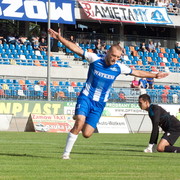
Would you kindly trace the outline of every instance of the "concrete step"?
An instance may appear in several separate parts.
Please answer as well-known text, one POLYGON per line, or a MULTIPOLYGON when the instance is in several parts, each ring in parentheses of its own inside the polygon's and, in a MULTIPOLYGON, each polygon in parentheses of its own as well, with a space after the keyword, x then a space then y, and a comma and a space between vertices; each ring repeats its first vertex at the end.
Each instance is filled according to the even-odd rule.
POLYGON ((74 60, 74 56, 72 55, 67 55, 62 51, 58 51, 60 52, 52 52, 53 56, 59 56, 62 61, 69 62, 69 64, 71 67, 78 66, 82 66, 83 64, 83 62, 82 61, 78 61, 74 60))

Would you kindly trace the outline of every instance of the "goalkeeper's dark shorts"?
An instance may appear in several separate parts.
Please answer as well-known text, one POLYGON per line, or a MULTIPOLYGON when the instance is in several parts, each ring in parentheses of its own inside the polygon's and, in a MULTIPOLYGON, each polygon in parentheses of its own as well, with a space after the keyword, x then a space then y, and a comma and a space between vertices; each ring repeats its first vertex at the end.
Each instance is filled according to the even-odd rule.
POLYGON ((162 137, 162 139, 164 139, 168 141, 170 145, 174 145, 175 141, 176 142, 180 135, 180 132, 165 132, 162 137))

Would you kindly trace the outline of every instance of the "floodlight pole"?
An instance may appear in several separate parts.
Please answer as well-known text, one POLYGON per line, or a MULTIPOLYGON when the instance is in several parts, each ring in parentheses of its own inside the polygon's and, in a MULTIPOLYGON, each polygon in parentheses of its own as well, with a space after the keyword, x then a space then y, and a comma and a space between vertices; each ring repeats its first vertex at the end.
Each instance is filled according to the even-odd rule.
MULTIPOLYGON (((50 39, 50 35, 48 32, 48 56, 47 71, 47 93, 48 101, 51 101, 51 90, 50 86, 51 82, 51 79, 50 76, 51 78, 50 71, 51 73, 50 69, 51 71, 50 65, 51 67, 50 55, 51 49, 50 45, 51 47, 50 39)), ((50 0, 48 0, 48 30, 51 26, 50 21, 50 0)))

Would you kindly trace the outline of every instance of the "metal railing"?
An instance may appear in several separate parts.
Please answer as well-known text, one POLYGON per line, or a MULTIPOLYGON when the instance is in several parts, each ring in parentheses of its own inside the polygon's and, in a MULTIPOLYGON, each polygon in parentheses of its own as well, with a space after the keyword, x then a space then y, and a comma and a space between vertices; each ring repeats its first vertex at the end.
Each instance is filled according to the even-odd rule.
MULTIPOLYGON (((180 90, 176 90, 176 89, 173 90, 171 89, 165 92, 163 89, 147 89, 143 91, 139 89, 129 88, 113 88, 111 92, 110 93, 110 97, 108 102, 113 103, 136 103, 138 102, 138 98, 140 94, 145 93, 149 94, 153 103, 174 104, 180 104, 180 90), (123 95, 123 96, 120 95, 124 94, 123 95)), ((47 91, 24 90, 6 90, 0 89, 0 99, 3 100, 29 100, 46 101, 47 99, 47 91)), ((77 98, 79 94, 79 92, 70 92, 66 91, 64 91, 64 96, 59 96, 59 92, 53 91, 51 91, 51 101, 76 101, 77 98)))

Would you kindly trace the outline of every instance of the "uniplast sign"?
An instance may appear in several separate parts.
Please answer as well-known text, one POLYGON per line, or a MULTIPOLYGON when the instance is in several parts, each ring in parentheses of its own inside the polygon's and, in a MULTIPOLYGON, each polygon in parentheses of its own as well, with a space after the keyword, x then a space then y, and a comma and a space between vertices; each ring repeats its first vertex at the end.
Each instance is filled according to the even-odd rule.
MULTIPOLYGON (((48 20, 48 10, 49 4, 48 0, 0 0, 0 19, 8 19, 15 20, 30 21, 43 22, 47 22, 48 20)), ((75 24, 75 19, 74 10, 75 2, 71 0, 51 0, 50 3, 50 19, 52 23, 54 23, 75 24)))

